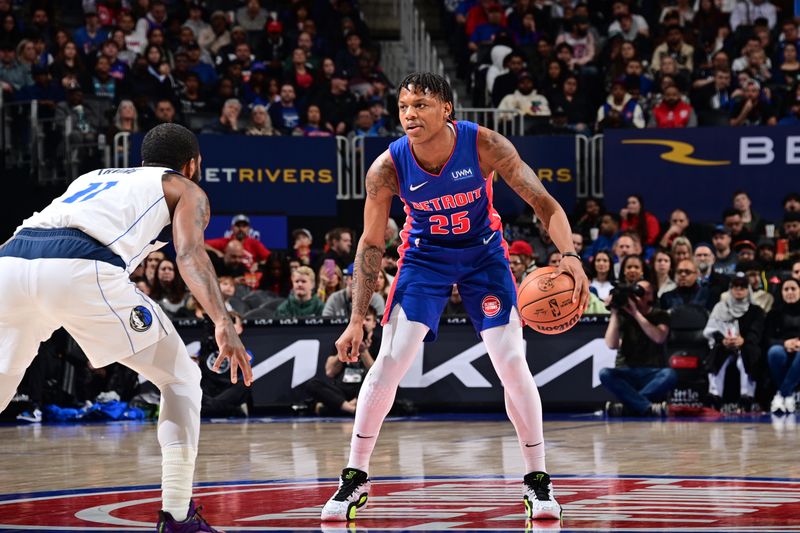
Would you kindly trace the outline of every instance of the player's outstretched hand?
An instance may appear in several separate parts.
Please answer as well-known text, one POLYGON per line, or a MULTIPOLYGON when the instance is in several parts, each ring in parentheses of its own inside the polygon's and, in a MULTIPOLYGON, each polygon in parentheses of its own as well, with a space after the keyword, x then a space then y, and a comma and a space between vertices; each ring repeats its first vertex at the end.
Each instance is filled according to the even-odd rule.
POLYGON ((222 364, 226 359, 230 359, 231 382, 235 384, 238 380, 238 369, 242 370, 245 385, 250 387, 252 380, 252 369, 249 362, 249 357, 238 335, 235 330, 232 322, 226 322, 215 326, 215 336, 219 350, 219 354, 213 367, 213 371, 219 371, 222 364))
POLYGON ((363 326, 357 323, 351 322, 343 333, 335 343, 339 360, 344 363, 350 363, 357 362, 359 358, 359 347, 363 339, 363 326))
POLYGON ((575 285, 572 297, 572 302, 579 301, 581 312, 585 312, 589 302, 589 282, 584 270, 582 263, 578 258, 571 256, 566 256, 561 259, 557 272, 552 276, 554 277, 564 272, 570 275, 575 280, 575 285))

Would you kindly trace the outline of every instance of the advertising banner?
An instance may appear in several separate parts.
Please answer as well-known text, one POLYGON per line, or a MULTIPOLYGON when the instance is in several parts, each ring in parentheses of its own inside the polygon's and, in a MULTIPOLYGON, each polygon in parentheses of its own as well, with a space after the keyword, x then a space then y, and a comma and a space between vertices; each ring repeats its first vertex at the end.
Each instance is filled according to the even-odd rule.
POLYGON ((608 130, 604 136, 603 148, 605 201, 608 208, 615 211, 624 206, 627 196, 631 194, 642 194, 647 209, 665 221, 672 210, 679 207, 687 211, 691 218, 704 221, 721 221, 721 212, 732 204, 732 193, 740 189, 746 191, 753 201, 753 209, 769 220, 779 220, 782 216, 782 198, 788 193, 800 190, 800 126, 776 126, 772 127, 739 127, 627 130, 608 130))
MULTIPOLYGON (((233 135, 198 135, 202 157, 201 185, 209 196, 214 212, 280 214, 291 216, 335 216, 337 212, 336 144, 334 138, 272 137, 233 135)), ((130 166, 140 165, 141 134, 132 134, 130 140, 130 166)))
MULTIPOLYGON (((335 353, 334 343, 347 324, 345 319, 308 318, 304 319, 271 319, 250 321, 245 328, 242 341, 254 356, 253 367, 255 380, 252 389, 255 406, 288 406, 306 398, 302 385, 316 376, 323 376, 326 358, 335 353)), ((462 407, 479 404, 490 408, 503 409, 503 391, 499 379, 493 369, 484 345, 466 318, 443 319, 436 342, 424 345, 400 385, 397 397, 407 399, 422 407, 462 407)), ((608 317, 586 316, 568 333, 550 336, 539 334, 528 328, 524 330, 528 363, 539 387, 545 408, 598 408, 611 397, 600 384, 598 375, 601 368, 614 365, 615 351, 606 348, 603 338, 608 317)), ((191 325, 192 321, 176 322, 185 343, 199 340, 200 329, 191 325)))

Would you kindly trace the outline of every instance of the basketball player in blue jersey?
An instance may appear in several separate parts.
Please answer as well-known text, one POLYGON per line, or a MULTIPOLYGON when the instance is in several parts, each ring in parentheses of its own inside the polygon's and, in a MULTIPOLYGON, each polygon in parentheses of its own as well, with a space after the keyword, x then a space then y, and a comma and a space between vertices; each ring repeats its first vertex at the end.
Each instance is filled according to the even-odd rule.
POLYGON ((516 307, 516 292, 500 218, 492 206, 492 181, 495 170, 532 207, 543 222, 563 256, 559 269, 575 279, 574 299, 585 309, 588 301, 588 281, 572 243, 570 226, 562 208, 546 191, 532 169, 522 161, 513 145, 498 133, 469 122, 454 122, 450 119, 453 109, 451 88, 443 77, 429 73, 412 73, 399 86, 399 116, 406 135, 395 142, 371 165, 366 177, 366 199, 363 234, 359 242, 355 262, 351 322, 336 344, 340 361, 351 362, 357 358, 365 313, 376 286, 384 250, 384 233, 393 196, 401 196, 407 217, 402 232, 398 270, 387 301, 380 352, 360 391, 347 467, 342 472, 338 490, 322 509, 322 521, 354 520, 357 509, 366 504, 370 486, 368 467, 380 428, 394 401, 396 390, 419 350, 421 342, 435 340, 440 315, 456 282, 472 323, 483 340, 494 367, 503 384, 507 413, 517 433, 526 469, 523 485, 525 513, 529 519, 560 519, 562 513, 546 471, 541 401, 525 357, 521 320, 516 307))
POLYGON ((38 348, 57 328, 64 327, 83 349, 94 368, 118 362, 143 375, 162 391, 157 433, 162 452, 162 510, 158 516, 157 532, 216 532, 200 515, 190 498, 199 437, 201 401, 200 370, 190 358, 184 344, 161 308, 129 281, 129 275, 149 252, 164 245, 170 234, 162 235, 171 223, 178 267, 187 285, 215 324, 215 337, 221 351, 215 367, 230 359, 231 379, 235 384, 240 368, 246 385, 253 379, 248 357, 225 307, 216 276, 204 247, 204 232, 210 217, 208 198, 198 185, 201 159, 196 138, 189 130, 174 124, 160 124, 144 137, 141 151, 143 167, 126 169, 100 169, 81 176, 69 185, 66 192, 41 211, 26 219, 0 250, 0 366, 0 412, 7 406, 38 348))

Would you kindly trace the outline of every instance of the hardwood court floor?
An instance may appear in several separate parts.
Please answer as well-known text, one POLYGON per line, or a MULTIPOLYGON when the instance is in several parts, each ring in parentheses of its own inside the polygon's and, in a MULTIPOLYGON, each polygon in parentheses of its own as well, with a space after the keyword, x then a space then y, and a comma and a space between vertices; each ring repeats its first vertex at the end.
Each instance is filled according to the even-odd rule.
MULTIPOLYGON (((626 528, 671 530, 753 530, 800 531, 800 432, 794 418, 771 421, 769 417, 735 422, 680 420, 658 421, 611 421, 585 416, 546 421, 548 470, 555 476, 556 493, 565 508, 563 524, 534 524, 534 529, 591 530, 626 528)), ((118 423, 59 426, 0 426, 0 531, 64 528, 80 532, 116 526, 124 530, 144 530, 158 506, 160 455, 153 424, 118 423), (17 503, 20 494, 45 492, 61 514, 47 519, 38 517, 35 502, 17 503), (93 495, 88 489, 114 488, 113 494, 93 495)), ((418 529, 489 529, 526 530, 520 498, 520 479, 524 469, 511 423, 498 417, 438 417, 419 420, 392 420, 385 424, 369 471, 375 482, 368 507, 359 512, 356 527, 418 529)), ((195 491, 211 520, 227 530, 322 529, 317 518, 321 504, 333 493, 336 477, 346 462, 352 421, 282 420, 203 424, 196 480, 203 487, 195 491)))

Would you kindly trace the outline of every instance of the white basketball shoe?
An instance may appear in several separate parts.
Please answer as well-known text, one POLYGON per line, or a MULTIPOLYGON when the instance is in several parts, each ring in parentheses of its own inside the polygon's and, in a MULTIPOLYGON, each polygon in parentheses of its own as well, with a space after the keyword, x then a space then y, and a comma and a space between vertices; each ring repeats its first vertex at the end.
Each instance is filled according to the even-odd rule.
POLYGON ((352 468, 345 468, 342 472, 340 479, 338 491, 324 506, 321 515, 321 521, 346 521, 355 519, 357 510, 366 505, 370 487, 370 481, 366 472, 352 468))
POLYGON ((525 508, 527 519, 558 520, 562 519, 562 508, 555 499, 553 493, 553 486, 549 475, 544 472, 531 472, 525 476, 523 485, 524 491, 523 501, 525 508))

